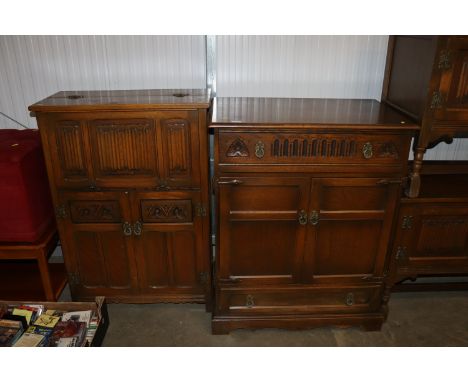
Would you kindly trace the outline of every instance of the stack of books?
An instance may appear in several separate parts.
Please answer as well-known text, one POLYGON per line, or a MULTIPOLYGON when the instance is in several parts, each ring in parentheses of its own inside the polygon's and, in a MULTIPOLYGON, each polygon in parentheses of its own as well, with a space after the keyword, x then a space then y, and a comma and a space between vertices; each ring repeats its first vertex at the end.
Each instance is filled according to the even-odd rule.
POLYGON ((0 306, 0 347, 10 346, 19 347, 40 347, 44 346, 57 347, 76 347, 83 346, 91 342, 98 326, 99 320, 97 314, 93 310, 79 311, 71 311, 45 310, 43 305, 27 304, 28 305, 8 306, 0 306))

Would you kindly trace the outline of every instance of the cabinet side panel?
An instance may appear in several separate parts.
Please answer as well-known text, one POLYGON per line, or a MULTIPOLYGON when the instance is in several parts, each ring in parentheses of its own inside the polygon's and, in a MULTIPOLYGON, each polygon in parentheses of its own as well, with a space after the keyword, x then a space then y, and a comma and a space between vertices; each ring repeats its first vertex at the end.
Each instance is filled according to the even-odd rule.
POLYGON ((434 60, 435 48, 436 50, 435 38, 428 36, 397 36, 395 39, 387 99, 387 100, 421 120, 424 112, 425 103, 434 60))

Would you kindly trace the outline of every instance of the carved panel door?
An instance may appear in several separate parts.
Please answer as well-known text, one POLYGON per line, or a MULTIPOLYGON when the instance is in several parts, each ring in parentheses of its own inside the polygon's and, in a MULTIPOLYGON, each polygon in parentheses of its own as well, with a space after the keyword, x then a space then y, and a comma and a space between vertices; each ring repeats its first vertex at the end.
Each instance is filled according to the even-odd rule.
POLYGON ((222 178, 218 179, 219 218, 219 254, 217 262, 217 273, 218 281, 237 282, 241 284, 271 284, 300 282, 307 221, 307 208, 309 200, 310 181, 308 177, 265 177, 258 176, 254 177, 222 178))
POLYGON ((50 164, 55 184, 59 187, 88 187, 92 182, 92 168, 88 151, 86 129, 85 124, 77 115, 71 114, 58 114, 56 115, 38 116, 41 127, 41 133, 44 146, 44 151, 48 164, 50 164))
POLYGON ((388 180, 368 178, 332 178, 313 180, 312 191, 309 213, 309 225, 303 277, 305 281, 324 282, 352 282, 370 279, 379 279, 383 274, 392 221, 397 201, 399 189, 399 184, 388 184, 388 180))
POLYGON ((419 271, 423 269, 428 270, 432 268, 440 272, 446 270, 460 269, 468 267, 468 208, 463 205, 427 205, 423 203, 401 207, 398 232, 394 253, 400 267, 406 267, 413 268, 419 271))
MULTIPOLYGON (((200 186, 200 157, 199 148, 198 113, 194 111, 184 111, 175 113, 165 113, 160 118, 161 138, 162 142, 160 160, 162 164, 162 176, 165 183, 169 186, 200 186)), ((203 136, 206 137, 206 132, 203 132, 203 136)))
POLYGON ((448 38, 447 48, 442 51, 438 63, 438 68, 441 72, 441 76, 439 88, 440 93, 440 105, 436 103, 438 98, 433 99, 435 111, 435 119, 445 121, 466 121, 468 118, 468 37, 458 37, 452 36, 448 38))
POLYGON ((145 293, 156 293, 163 298, 165 294, 177 293, 182 299, 184 290, 190 295, 203 295, 205 286, 209 279, 209 255, 208 234, 203 232, 202 220, 206 214, 200 204, 201 200, 198 192, 135 192, 133 204, 135 246, 139 277, 140 289, 145 293))
POLYGON ((84 298, 99 295, 109 296, 131 294, 138 290, 137 275, 132 246, 132 227, 128 193, 118 192, 64 192, 59 194, 58 218, 60 222, 59 226, 64 254, 69 274, 70 284, 74 298, 84 298))

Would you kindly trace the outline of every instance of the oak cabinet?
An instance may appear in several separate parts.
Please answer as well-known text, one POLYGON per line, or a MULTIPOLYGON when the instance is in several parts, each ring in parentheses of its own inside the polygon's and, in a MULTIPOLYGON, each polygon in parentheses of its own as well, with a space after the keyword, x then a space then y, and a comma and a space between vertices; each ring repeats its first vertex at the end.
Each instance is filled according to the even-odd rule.
POLYGON ((241 328, 306 328, 320 325, 359 326, 372 330, 380 328, 387 315, 389 254, 389 247, 395 212, 398 206, 402 180, 405 174, 411 137, 418 127, 392 109, 371 100, 279 99, 248 98, 215 98, 211 124, 215 140, 215 177, 217 244, 214 278, 215 302, 212 320, 213 333, 218 334, 241 328))
POLYGON ((382 95, 382 100, 403 112, 417 122, 421 127, 420 131, 415 138, 414 151, 414 160, 409 185, 406 191, 407 197, 416 198, 421 190, 421 170, 424 165, 423 158, 426 150, 432 148, 441 142, 451 143, 454 137, 468 137, 468 36, 390 36, 388 47, 386 71, 382 95))
MULTIPOLYGON (((422 185, 421 192, 418 198, 402 198, 396 225, 396 232, 392 252, 395 262, 395 266, 392 277, 395 283, 408 279, 414 279, 420 276, 450 276, 468 274, 468 169, 467 162, 461 161, 441 162, 433 161, 427 163, 422 174, 422 185)), ((427 282, 407 286, 422 288, 427 282)), ((445 286, 451 287, 448 281, 445 286)))
POLYGON ((36 114, 44 148, 48 172, 73 299, 91 299, 98 295, 106 295, 109 301, 156 302, 210 302, 210 266, 208 180, 208 158, 206 116, 210 103, 209 90, 155 90, 60 92, 29 107, 36 114))

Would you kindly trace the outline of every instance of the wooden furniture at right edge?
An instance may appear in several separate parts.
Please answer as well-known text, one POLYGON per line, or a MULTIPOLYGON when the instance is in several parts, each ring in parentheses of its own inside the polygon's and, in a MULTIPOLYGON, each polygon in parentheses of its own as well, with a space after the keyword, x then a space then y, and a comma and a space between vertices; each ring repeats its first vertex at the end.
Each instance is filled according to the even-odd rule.
POLYGON ((422 170, 421 179, 421 191, 418 198, 402 197, 398 219, 396 223, 396 231, 392 254, 394 260, 391 275, 392 282, 396 284, 393 290, 464 289, 468 289, 466 282, 444 280, 445 282, 438 281, 398 284, 407 279, 415 279, 420 276, 455 276, 468 274, 468 161, 428 161, 422 170))
POLYGON ((414 160, 413 167, 406 192, 407 196, 413 198, 418 196, 421 186, 421 172, 424 154, 428 148, 432 148, 442 141, 451 143, 454 137, 468 137, 468 36, 391 36, 389 41, 386 70, 383 89, 382 101, 396 108, 417 121, 421 128, 414 144, 414 160))

